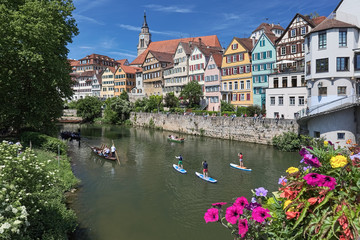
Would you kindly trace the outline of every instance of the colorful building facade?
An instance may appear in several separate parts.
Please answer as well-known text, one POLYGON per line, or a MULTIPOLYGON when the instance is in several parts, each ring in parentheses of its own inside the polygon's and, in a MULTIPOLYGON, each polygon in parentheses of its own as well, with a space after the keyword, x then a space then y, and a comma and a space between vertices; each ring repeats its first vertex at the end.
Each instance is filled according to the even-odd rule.
POLYGON ((211 54, 208 63, 205 68, 204 77, 205 78, 204 87, 205 88, 204 95, 207 101, 208 105, 207 110, 210 111, 220 111, 221 103, 221 69, 222 55, 220 54, 211 54))

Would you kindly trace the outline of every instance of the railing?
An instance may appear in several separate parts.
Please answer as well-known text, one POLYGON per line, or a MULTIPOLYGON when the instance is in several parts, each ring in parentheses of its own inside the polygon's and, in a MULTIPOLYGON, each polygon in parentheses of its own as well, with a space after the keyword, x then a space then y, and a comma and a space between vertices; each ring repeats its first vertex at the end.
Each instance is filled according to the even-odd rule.
POLYGON ((358 103, 360 102, 360 95, 350 95, 352 96, 347 96, 328 102, 321 104, 316 105, 310 108, 305 108, 297 112, 297 119, 300 118, 307 116, 316 114, 329 110, 334 109, 341 106, 346 105, 358 103))

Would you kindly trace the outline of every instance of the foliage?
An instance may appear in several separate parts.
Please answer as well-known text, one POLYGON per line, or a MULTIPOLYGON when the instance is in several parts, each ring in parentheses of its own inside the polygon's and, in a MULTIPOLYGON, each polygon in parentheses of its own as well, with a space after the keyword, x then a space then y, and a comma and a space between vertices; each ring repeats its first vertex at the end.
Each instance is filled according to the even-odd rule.
POLYGON ((231 104, 225 101, 221 101, 221 112, 233 112, 235 109, 235 107, 231 104))
POLYGON ((236 111, 237 116, 241 116, 246 114, 248 117, 249 113, 248 115, 247 107, 238 106, 237 109, 237 113, 236 111))
MULTIPOLYGON (((330 141, 324 141, 320 147, 306 147, 299 152, 303 159, 298 167, 290 167, 287 171, 287 176, 280 178, 278 182, 281 186, 278 192, 273 193, 273 197, 266 197, 263 191, 256 191, 255 195, 262 195, 260 200, 256 198, 256 204, 262 204, 262 207, 269 209, 270 217, 258 228, 253 231, 255 224, 248 224, 248 228, 245 234, 241 236, 240 229, 244 230, 244 223, 239 219, 249 219, 246 211, 255 201, 249 204, 245 203, 243 210, 235 220, 228 217, 223 218, 221 209, 210 218, 209 215, 215 210, 208 210, 204 217, 206 222, 219 222, 231 230, 237 238, 248 239, 291 239, 295 240, 306 239, 340 239, 347 240, 359 238, 360 215, 360 154, 349 155, 351 149, 360 153, 360 148, 351 144, 349 149, 343 148, 336 149, 330 141), (233 222, 224 224, 225 219, 233 222)), ((241 201, 237 199, 232 206, 237 205, 241 201)), ((219 208, 219 204, 215 204, 213 208, 219 208)))
POLYGON ((165 106, 170 108, 174 108, 179 106, 179 99, 175 96, 174 92, 171 92, 167 94, 166 95, 164 99, 165 102, 165 106))
POLYGON ((189 108, 194 107, 199 105, 200 101, 200 99, 203 95, 202 88, 200 84, 196 81, 191 81, 185 85, 180 94, 180 98, 183 98, 187 103, 189 108))
POLYGON ((127 101, 129 101, 129 96, 127 92, 128 91, 124 91, 120 94, 119 98, 120 96, 120 99, 127 101))
POLYGON ((260 106, 256 105, 251 105, 253 106, 248 106, 247 109, 247 115, 252 117, 253 116, 256 114, 258 115, 263 114, 261 115, 265 114, 265 110, 260 108, 260 106))
POLYGON ((77 101, 71 101, 69 102, 68 102, 64 104, 64 108, 73 109, 77 109, 77 101))
POLYGON ((63 141, 57 138, 51 137, 47 135, 36 132, 25 132, 21 134, 21 139, 25 146, 30 146, 30 140, 33 147, 52 152, 57 154, 58 152, 58 146, 60 150, 60 154, 66 154, 67 150, 67 144, 63 141))
POLYGON ((282 134, 277 136, 273 136, 272 142, 275 147, 276 148, 281 151, 285 151, 290 152, 298 151, 300 150, 302 146, 306 146, 313 145, 317 146, 323 142, 323 139, 319 139, 313 138, 309 136, 301 135, 294 132, 286 132, 282 134))
POLYGON ((78 182, 72 173, 70 164, 66 156, 62 156, 59 162, 55 159, 55 155, 40 151, 38 158, 31 149, 27 149, 19 155, 17 154, 21 147, 4 142, 0 144, 0 200, 2 203, 0 206, 0 239, 67 239, 66 233, 75 230, 76 224, 76 217, 75 213, 67 208, 64 202, 63 193, 78 182))
POLYGON ((74 9, 72 1, 59 0, 39 1, 41 0, 25 1, 2 0, 0 4, 0 46, 0 128, 11 128, 18 130, 24 127, 28 127, 45 132, 54 125, 56 119, 62 115, 63 105, 63 100, 72 96, 71 81, 70 77, 71 69, 67 59, 68 50, 67 45, 72 42, 72 37, 78 33, 75 21, 71 14, 74 9))
POLYGON ((154 95, 153 95, 146 99, 146 103, 144 107, 144 110, 147 112, 153 112, 153 110, 158 109, 161 107, 162 107, 161 104, 163 99, 162 96, 154 95))
POLYGON ((104 111, 104 120, 110 123, 115 124, 121 123, 128 119, 129 119, 131 110, 132 110, 132 104, 128 101, 124 100, 119 97, 112 97, 114 98, 109 98, 105 101, 106 107, 104 111))
POLYGON ((100 117, 101 115, 101 108, 103 104, 101 100, 98 98, 94 96, 86 96, 86 97, 77 101, 77 115, 83 118, 84 121, 89 122, 93 122, 95 118, 100 117))

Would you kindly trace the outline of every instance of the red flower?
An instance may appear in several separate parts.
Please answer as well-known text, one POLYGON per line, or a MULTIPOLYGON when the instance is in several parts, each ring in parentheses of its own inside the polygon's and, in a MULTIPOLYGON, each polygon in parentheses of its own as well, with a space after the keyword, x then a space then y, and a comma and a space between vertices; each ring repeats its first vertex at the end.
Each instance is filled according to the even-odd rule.
POLYGON ((309 197, 308 201, 310 204, 311 205, 315 204, 318 200, 318 198, 314 197, 310 198, 309 197))
POLYGON ((292 219, 299 215, 301 213, 299 212, 295 212, 289 211, 287 212, 286 213, 287 218, 286 216, 287 219, 292 219))

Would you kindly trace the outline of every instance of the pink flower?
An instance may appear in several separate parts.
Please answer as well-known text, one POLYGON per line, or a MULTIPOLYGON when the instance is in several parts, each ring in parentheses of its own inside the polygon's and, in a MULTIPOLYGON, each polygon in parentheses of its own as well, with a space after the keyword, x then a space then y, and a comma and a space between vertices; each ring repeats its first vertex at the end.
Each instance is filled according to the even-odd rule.
POLYGON ((237 221, 241 214, 243 214, 243 209, 240 207, 236 205, 234 205, 227 208, 226 211, 225 217, 228 222, 232 224, 236 224, 237 221))
POLYGON ((244 237, 248 230, 248 224, 247 219, 239 219, 238 228, 239 229, 238 233, 241 237, 242 238, 244 237))
POLYGON ((233 204, 236 205, 242 208, 242 209, 246 207, 245 206, 249 204, 247 199, 246 198, 242 196, 242 197, 236 199, 235 203, 233 204))
POLYGON ((228 202, 217 202, 219 203, 214 203, 211 205, 219 208, 220 208, 224 205, 228 204, 226 203, 228 202))
POLYGON ((308 184, 312 186, 319 186, 319 185, 323 179, 322 180, 322 175, 315 173, 310 173, 306 175, 302 178, 305 180, 306 180, 307 184, 308 184))
POLYGON ((212 208, 208 209, 204 216, 204 217, 206 223, 211 222, 217 222, 219 219, 219 210, 216 208, 212 208))
POLYGON ((318 168, 321 167, 321 163, 319 162, 318 158, 311 155, 309 156, 311 156, 310 158, 307 154, 306 156, 305 154, 304 159, 305 164, 307 164, 314 167, 318 168))
POLYGON ((252 213, 252 218, 256 221, 260 223, 264 222, 266 218, 270 217, 272 216, 268 213, 270 212, 269 209, 265 209, 261 207, 258 207, 254 209, 252 213))
POLYGON ((335 188, 336 184, 336 179, 332 177, 324 175, 322 175, 322 180, 320 184, 320 186, 323 186, 331 188, 329 189, 332 190, 335 188))

